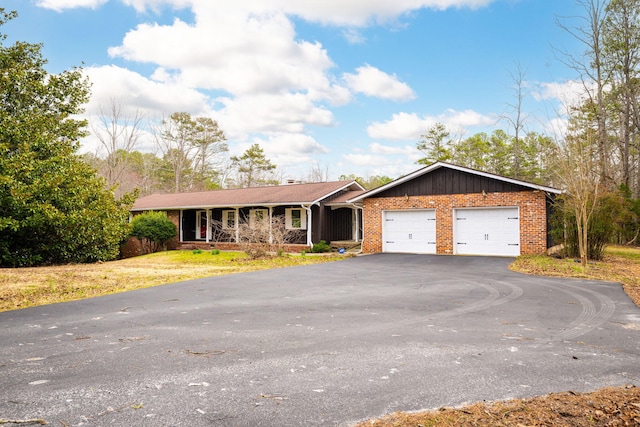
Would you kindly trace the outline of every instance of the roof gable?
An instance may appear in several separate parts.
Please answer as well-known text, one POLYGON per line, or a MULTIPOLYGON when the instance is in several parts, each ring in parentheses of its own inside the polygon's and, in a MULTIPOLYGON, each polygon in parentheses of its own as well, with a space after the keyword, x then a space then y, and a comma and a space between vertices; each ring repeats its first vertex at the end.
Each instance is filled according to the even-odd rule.
POLYGON ((464 167, 442 162, 437 162, 407 175, 349 200, 351 202, 359 201, 369 197, 389 197, 409 195, 464 194, 468 193, 495 192, 508 192, 528 190, 537 190, 560 195, 560 190, 502 176, 479 171, 464 167))
POLYGON ((334 181, 329 182, 256 187, 195 192, 166 194, 154 194, 137 199, 131 211, 179 209, 196 208, 230 207, 291 205, 312 204, 319 202, 341 191, 358 190, 364 190, 356 181, 334 181))

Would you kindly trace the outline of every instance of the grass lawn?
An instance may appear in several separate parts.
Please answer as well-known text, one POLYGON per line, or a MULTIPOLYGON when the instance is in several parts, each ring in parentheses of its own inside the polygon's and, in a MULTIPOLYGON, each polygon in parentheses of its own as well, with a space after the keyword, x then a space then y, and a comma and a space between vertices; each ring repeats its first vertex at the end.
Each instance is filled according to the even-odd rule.
POLYGON ((308 254, 303 256, 297 254, 263 259, 249 260, 243 252, 222 252, 215 254, 210 251, 195 252, 191 251, 168 251, 122 260, 93 264, 78 264, 58 266, 27 268, 0 268, 0 311, 4 311, 60 302, 75 300, 203 277, 319 263, 345 259, 344 255, 331 254, 327 255, 308 254))
POLYGON ((617 282, 621 283, 628 296, 640 307, 640 248, 636 248, 617 246, 610 246, 605 249, 605 255, 603 261, 590 261, 586 269, 583 269, 580 263, 573 259, 561 259, 544 256, 521 256, 509 267, 513 270, 524 273, 550 276, 569 277, 617 282))

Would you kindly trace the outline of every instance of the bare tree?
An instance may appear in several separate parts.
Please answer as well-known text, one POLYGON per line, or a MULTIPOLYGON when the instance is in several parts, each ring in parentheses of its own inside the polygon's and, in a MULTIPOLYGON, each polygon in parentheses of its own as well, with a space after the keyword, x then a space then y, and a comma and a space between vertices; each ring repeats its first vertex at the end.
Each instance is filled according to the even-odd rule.
POLYGON ((607 111, 605 97, 606 88, 610 81, 610 75, 605 65, 604 56, 603 33, 603 24, 607 15, 607 0, 576 0, 577 4, 584 9, 584 16, 579 17, 580 23, 574 27, 564 23, 567 19, 557 19, 558 26, 579 41, 584 46, 584 57, 577 57, 568 53, 563 53, 564 63, 576 70, 581 79, 585 94, 589 100, 585 106, 591 111, 587 112, 595 118, 596 135, 594 143, 597 147, 598 163, 598 170, 604 179, 610 178, 608 162, 610 148, 607 132, 607 111))
POLYGON ((599 196, 602 177, 595 164, 597 160, 596 145, 593 140, 597 137, 592 129, 578 134, 571 134, 566 137, 564 142, 559 145, 558 165, 556 169, 558 173, 558 178, 565 190, 564 199, 564 207, 575 215, 578 238, 578 247, 583 268, 587 268, 588 250, 588 231, 591 218, 596 207, 599 196))
POLYGON ((170 168, 173 180, 172 190, 177 193, 184 190, 189 179, 189 175, 192 165, 191 160, 196 149, 193 143, 196 137, 196 123, 187 112, 176 112, 169 117, 163 119, 160 126, 155 129, 154 135, 162 153, 165 161, 170 168))
POLYGON ((526 72, 522 68, 519 62, 515 62, 516 69, 509 72, 512 83, 512 87, 514 99, 512 103, 508 104, 508 108, 511 110, 511 114, 506 114, 500 117, 507 121, 512 128, 514 133, 513 136, 512 153, 513 157, 512 170, 511 176, 518 179, 521 178, 522 144, 522 135, 526 133, 523 125, 528 117, 523 111, 523 102, 525 95, 525 82, 526 72))
POLYGON ((327 182, 329 179, 329 166, 322 167, 318 162, 311 165, 307 174, 306 181, 309 182, 327 182))
POLYGON ((280 254, 285 250, 285 245, 290 243, 297 236, 298 230, 291 230, 286 228, 285 217, 281 215, 254 221, 253 223, 246 221, 241 221, 238 225, 238 243, 241 249, 251 258, 259 258, 274 254, 280 254))
POLYGON ((631 150, 639 148, 633 144, 638 140, 638 130, 640 126, 640 112, 638 108, 638 102, 640 94, 640 33, 640 0, 611 0, 607 7, 607 15, 604 24, 604 35, 603 40, 606 64, 613 76, 610 93, 613 99, 610 103, 617 119, 619 132, 618 136, 620 157, 620 182, 631 188, 631 150))
POLYGON ((121 183, 123 177, 128 171, 128 155, 135 150, 142 132, 141 128, 143 116, 138 109, 129 117, 123 111, 122 104, 112 97, 107 106, 101 105, 100 110, 99 124, 92 127, 93 133, 100 142, 100 151, 104 150, 106 156, 103 164, 102 173, 105 178, 108 187, 113 187, 121 183))

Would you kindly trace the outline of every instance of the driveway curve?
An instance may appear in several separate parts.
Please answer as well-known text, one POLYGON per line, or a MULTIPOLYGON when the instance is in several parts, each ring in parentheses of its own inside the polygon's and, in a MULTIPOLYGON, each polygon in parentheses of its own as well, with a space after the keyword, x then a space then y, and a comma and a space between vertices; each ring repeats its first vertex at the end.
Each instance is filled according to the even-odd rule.
POLYGON ((201 279, 87 300, 0 313, 0 418, 41 418, 60 425, 219 426, 346 426, 360 420, 399 410, 415 410, 457 405, 467 402, 532 396, 567 390, 587 391, 606 386, 640 383, 640 311, 616 283, 545 278, 514 273, 506 269, 511 259, 499 258, 380 254, 357 257, 333 263, 201 279))

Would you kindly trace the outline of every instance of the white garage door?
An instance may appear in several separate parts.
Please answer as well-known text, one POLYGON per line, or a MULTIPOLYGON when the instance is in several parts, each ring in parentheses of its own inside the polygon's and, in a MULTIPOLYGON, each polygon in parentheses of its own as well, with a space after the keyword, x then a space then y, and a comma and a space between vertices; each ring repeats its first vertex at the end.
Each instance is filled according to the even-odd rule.
POLYGON ((436 225, 435 210, 413 210, 409 211, 383 211, 383 252, 422 253, 436 253, 436 225))
POLYGON ((512 208, 456 209, 454 215, 454 247, 457 254, 477 255, 520 256, 520 240, 519 211, 517 207, 512 208))

